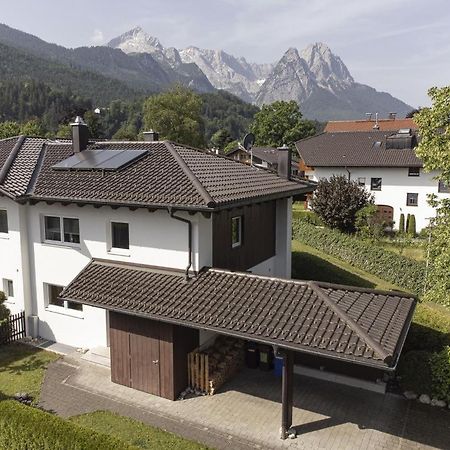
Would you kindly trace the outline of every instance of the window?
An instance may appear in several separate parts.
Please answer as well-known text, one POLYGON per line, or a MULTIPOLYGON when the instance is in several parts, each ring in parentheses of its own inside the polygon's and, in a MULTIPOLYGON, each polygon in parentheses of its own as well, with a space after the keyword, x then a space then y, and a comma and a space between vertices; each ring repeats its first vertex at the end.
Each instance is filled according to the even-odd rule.
POLYGON ((236 216, 238 217, 233 217, 231 220, 231 234, 232 248, 235 248, 241 246, 242 242, 242 216, 236 216))
POLYGON ((45 284, 45 288, 46 286, 47 306, 54 306, 73 310, 82 311, 83 309, 82 304, 62 300, 58 298, 64 287, 50 284, 45 284))
POLYGON ((412 177, 416 177, 420 176, 420 168, 418 167, 409 167, 408 170, 408 176, 412 177))
POLYGON ((438 188, 438 192, 441 193, 450 193, 450 186, 447 185, 444 181, 440 180, 439 179, 438 188))
POLYGON ((407 193, 407 206, 418 206, 418 193, 407 193))
POLYGON ((0 233, 4 233, 4 234, 8 233, 8 224, 7 211, 3 209, 0 209, 0 233))
POLYGON ((382 178, 371 178, 371 190, 376 191, 381 191, 382 183, 382 178))
POLYGON ((12 280, 8 279, 3 279, 3 290, 5 294, 5 295, 8 299, 10 298, 14 298, 14 285, 12 280))
POLYGON ((361 186, 365 186, 366 182, 366 178, 364 177, 359 177, 358 180, 358 185, 361 186))
POLYGON ((113 248, 124 249, 129 249, 129 224, 121 222, 111 222, 111 240, 113 248))
POLYGON ((73 218, 63 218, 56 216, 44 216, 44 241, 59 242, 74 244, 79 244, 80 242, 79 219, 73 218))

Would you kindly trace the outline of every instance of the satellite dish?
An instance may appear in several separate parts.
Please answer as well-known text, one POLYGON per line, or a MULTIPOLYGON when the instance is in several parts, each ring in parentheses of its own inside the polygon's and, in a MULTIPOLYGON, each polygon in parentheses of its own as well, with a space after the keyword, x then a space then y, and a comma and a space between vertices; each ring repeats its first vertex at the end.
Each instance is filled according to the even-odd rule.
POLYGON ((253 133, 249 133, 247 134, 246 134, 243 140, 243 147, 246 149, 244 150, 250 151, 252 148, 255 142, 255 137, 253 133))

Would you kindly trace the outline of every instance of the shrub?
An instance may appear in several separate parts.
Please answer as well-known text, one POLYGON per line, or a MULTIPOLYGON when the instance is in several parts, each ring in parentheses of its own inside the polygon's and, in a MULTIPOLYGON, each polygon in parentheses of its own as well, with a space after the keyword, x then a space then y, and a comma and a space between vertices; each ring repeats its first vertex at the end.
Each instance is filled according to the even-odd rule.
POLYGON ((432 373, 430 363, 431 355, 428 351, 419 350, 417 351, 410 351, 402 355, 397 370, 397 375, 399 375, 401 379, 401 385, 403 390, 410 390, 415 392, 418 394, 431 394, 432 386, 432 373))
POLYGON ((356 214, 355 226, 358 232, 361 237, 368 238, 374 240, 378 240, 382 238, 385 232, 386 223, 383 219, 378 213, 378 209, 376 205, 372 204, 368 204, 368 205, 359 210, 356 214))
POLYGON ((408 213, 406 220, 405 231, 407 233, 409 228, 409 224, 411 215, 408 213))
POLYGON ((336 176, 334 175, 327 179, 320 180, 311 203, 312 210, 323 220, 323 222, 332 228, 336 228, 342 231, 349 232, 355 231, 355 227, 356 213, 361 209, 373 201, 371 195, 361 186, 355 181, 350 181, 344 176, 336 176))
POLYGON ((4 293, 5 292, 0 291, 0 324, 6 319, 9 317, 10 313, 9 309, 4 305, 5 300, 6 302, 6 297, 4 293))
POLYGON ((388 251, 370 244, 350 235, 326 228, 320 228, 303 221, 294 220, 293 227, 293 234, 294 238, 310 246, 343 260, 354 266, 362 269, 396 285, 403 289, 413 292, 417 294, 422 293, 424 284, 425 264, 388 251))
POLYGON ((410 236, 415 237, 416 235, 416 224, 415 215, 411 215, 409 219, 408 225, 407 232, 410 236))
POLYGON ((4 450, 14 450, 18 449, 37 450, 96 450, 100 449, 117 450, 135 449, 118 439, 84 428, 41 410, 21 404, 12 400, 2 400, 0 404, 0 448, 4 450))
POLYGON ((425 350, 429 352, 436 352, 441 350, 446 346, 450 346, 450 311, 443 306, 428 302, 424 302, 417 305, 413 319, 413 322, 409 331, 405 344, 404 351, 407 352, 411 350, 425 350))
POLYGON ((400 217, 399 226, 399 233, 402 234, 405 232, 405 218, 404 213, 401 213, 400 217))
POLYGON ((432 395, 438 399, 450 402, 450 346, 447 346, 439 352, 431 355, 430 359, 432 383, 432 395))

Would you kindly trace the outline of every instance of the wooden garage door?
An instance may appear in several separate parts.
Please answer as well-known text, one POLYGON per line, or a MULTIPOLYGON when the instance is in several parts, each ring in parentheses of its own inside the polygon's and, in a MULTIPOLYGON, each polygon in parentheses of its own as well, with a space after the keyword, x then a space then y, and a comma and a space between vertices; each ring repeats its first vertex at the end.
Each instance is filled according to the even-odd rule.
POLYGON ((136 317, 110 312, 110 339, 111 361, 111 381, 156 395, 160 395, 160 381, 159 366, 160 362, 159 339, 159 323, 136 317))
POLYGON ((138 318, 133 318, 132 325, 130 328, 130 369, 131 387, 143 391, 160 396, 160 372, 159 368, 160 362, 159 337, 159 322, 138 318))

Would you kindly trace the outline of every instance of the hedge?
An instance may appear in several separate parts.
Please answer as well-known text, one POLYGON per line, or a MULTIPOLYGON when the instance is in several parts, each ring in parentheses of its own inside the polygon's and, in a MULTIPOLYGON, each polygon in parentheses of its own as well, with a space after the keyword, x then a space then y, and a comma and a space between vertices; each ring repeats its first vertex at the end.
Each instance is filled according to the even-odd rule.
POLYGON ((366 271, 415 294, 422 294, 425 280, 425 264, 405 257, 372 245, 356 237, 349 235, 324 227, 318 227, 303 220, 294 219, 293 224, 293 238, 301 242, 345 261, 354 266, 366 271))
POLYGON ((2 400, 0 404, 0 448, 4 450, 17 450, 21 449, 34 450, 97 450, 101 449, 116 450, 129 450, 136 449, 117 439, 107 435, 98 433, 92 430, 83 428, 56 416, 33 407, 26 406, 14 400, 2 400))

